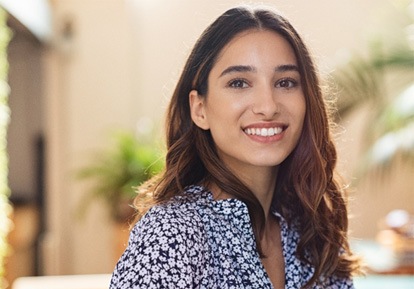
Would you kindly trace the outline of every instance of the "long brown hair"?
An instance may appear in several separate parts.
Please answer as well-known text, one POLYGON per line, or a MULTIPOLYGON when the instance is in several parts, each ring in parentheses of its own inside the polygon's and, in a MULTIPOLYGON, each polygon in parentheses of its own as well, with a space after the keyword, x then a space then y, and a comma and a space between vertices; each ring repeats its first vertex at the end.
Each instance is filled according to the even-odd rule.
MULTIPOLYGON (((167 112, 166 125, 167 149, 165 173, 157 179, 155 186, 150 188, 155 204, 164 203, 183 191, 186 186, 197 184, 214 183, 222 190, 247 204, 256 240, 260 240, 264 230, 265 214, 258 200, 249 188, 230 171, 219 158, 209 131, 202 130, 193 123, 190 115, 189 92, 194 89, 201 95, 206 96, 208 88, 208 76, 220 52, 237 34, 247 30, 256 29, 273 31, 285 38, 290 44, 296 56, 306 102, 306 112, 303 129, 298 145, 291 154, 280 166, 273 204, 289 221, 298 220, 301 236, 297 251, 298 257, 315 266, 315 272, 308 285, 318 280, 319 276, 335 274, 344 277, 349 276, 357 267, 350 251, 346 236, 348 224, 346 204, 342 189, 339 185, 334 174, 337 157, 330 131, 330 125, 327 108, 321 90, 316 70, 308 50, 297 32, 285 18, 270 10, 261 8, 254 9, 244 6, 228 10, 214 21, 203 33, 195 45, 186 63, 171 99, 167 112)), ((263 256, 260 242, 256 242, 259 253, 263 256)))

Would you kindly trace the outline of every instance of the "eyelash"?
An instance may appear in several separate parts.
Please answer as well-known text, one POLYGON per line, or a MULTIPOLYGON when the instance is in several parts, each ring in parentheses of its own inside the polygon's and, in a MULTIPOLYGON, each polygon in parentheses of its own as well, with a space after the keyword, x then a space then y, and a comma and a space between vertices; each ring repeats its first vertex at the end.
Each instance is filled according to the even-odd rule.
MULTIPOLYGON (((275 87, 278 87, 286 89, 290 89, 298 86, 298 81, 294 80, 296 79, 288 78, 283 78, 275 83, 275 87), (280 84, 285 83, 289 85, 287 86, 283 86, 280 84)), ((229 81, 227 86, 232 88, 239 89, 243 89, 249 87, 250 85, 248 81, 244 79, 238 78, 230 81, 229 81)))
POLYGON ((228 82, 228 87, 229 87, 237 89, 241 89, 245 88, 250 85, 249 84, 247 80, 243 79, 242 79, 236 78, 238 79, 234 79, 228 82), (239 85, 241 84, 242 86, 239 85))
POLYGON ((276 83, 276 87, 282 87, 280 88, 290 89, 295 87, 299 84, 298 83, 295 79, 289 78, 286 78, 282 79, 276 83), (281 86, 282 82, 283 83, 285 82, 290 84, 287 85, 289 85, 288 87, 284 86, 281 86))

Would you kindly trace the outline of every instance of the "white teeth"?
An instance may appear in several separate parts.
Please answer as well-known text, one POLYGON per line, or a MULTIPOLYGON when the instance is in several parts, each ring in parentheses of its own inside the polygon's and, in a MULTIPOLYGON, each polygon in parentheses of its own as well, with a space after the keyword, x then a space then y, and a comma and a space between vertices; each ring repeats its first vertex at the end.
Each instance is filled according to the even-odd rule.
POLYGON ((265 137, 268 136, 273 136, 281 133, 284 130, 280 127, 276 127, 272 128, 259 128, 253 129, 255 128, 249 128, 245 129, 245 133, 246 133, 249 135, 256 135, 265 137))

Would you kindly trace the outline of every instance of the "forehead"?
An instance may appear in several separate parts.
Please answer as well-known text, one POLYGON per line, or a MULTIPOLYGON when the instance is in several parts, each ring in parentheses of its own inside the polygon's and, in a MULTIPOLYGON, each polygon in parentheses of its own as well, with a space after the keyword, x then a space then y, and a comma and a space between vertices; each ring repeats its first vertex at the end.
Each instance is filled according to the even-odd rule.
POLYGON ((236 34, 224 47, 219 53, 214 65, 213 69, 219 66, 242 64, 247 65, 262 65, 266 64, 271 65, 292 64, 296 64, 296 56, 291 46, 287 40, 279 34, 270 30, 264 30, 252 29, 236 34))

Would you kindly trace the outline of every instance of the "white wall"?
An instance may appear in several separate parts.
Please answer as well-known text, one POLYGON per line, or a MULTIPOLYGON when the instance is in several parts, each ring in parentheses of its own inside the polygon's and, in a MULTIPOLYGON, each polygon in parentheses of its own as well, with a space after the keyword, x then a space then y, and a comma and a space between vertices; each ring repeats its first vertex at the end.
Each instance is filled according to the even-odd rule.
MULTIPOLYGON (((101 204, 95 204, 85 219, 80 221, 75 217, 74 213, 87 187, 73 180, 73 172, 82 165, 92 149, 104 147, 106 141, 105 133, 108 129, 117 127, 134 128, 141 117, 149 117, 157 123, 162 118, 166 104, 189 50, 203 29, 224 10, 241 2, 230 0, 205 0, 52 0, 55 32, 54 40, 44 58, 47 64, 46 101, 48 164, 47 188, 48 198, 49 233, 44 242, 45 265, 44 270, 46 274, 108 273, 112 271, 114 262, 111 249, 113 238, 109 220, 101 204), (68 21, 72 24, 73 35, 66 40, 62 31, 68 21)), ((385 0, 354 0, 342 1, 322 0, 304 1, 298 0, 280 1, 260 1, 278 7, 290 19, 311 46, 323 71, 329 71, 347 49, 363 50, 368 33, 376 23, 375 16, 380 8, 390 4, 385 0)))

